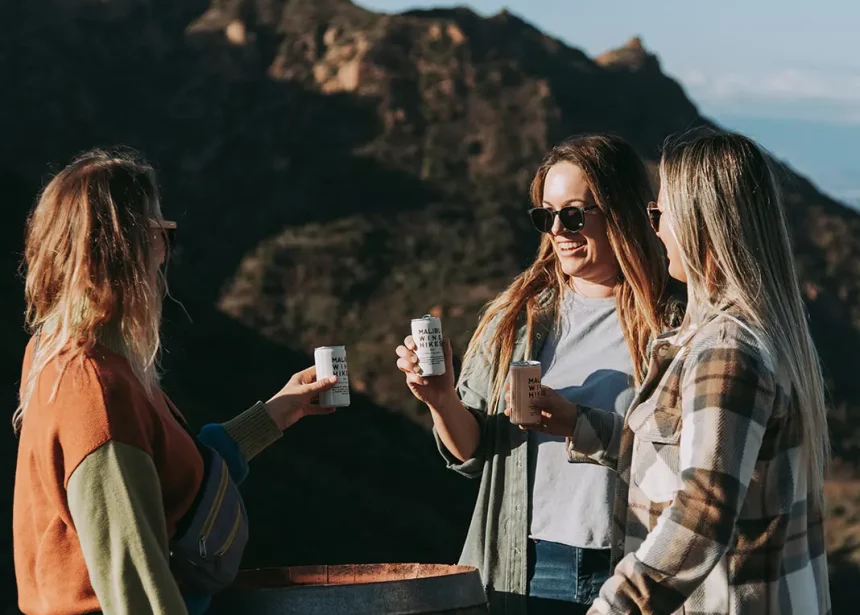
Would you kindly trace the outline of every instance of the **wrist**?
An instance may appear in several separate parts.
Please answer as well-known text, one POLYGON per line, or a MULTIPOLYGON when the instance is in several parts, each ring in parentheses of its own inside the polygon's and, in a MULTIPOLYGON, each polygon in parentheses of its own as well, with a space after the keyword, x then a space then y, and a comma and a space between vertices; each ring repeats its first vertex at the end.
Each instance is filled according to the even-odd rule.
POLYGON ((282 432, 300 419, 302 415, 300 409, 293 409, 287 401, 279 397, 274 397, 264 404, 266 412, 270 418, 278 427, 282 432))
POLYGON ((448 416, 453 412, 460 411, 464 409, 463 405, 454 389, 452 389, 442 396, 427 404, 432 413, 442 416, 448 416))

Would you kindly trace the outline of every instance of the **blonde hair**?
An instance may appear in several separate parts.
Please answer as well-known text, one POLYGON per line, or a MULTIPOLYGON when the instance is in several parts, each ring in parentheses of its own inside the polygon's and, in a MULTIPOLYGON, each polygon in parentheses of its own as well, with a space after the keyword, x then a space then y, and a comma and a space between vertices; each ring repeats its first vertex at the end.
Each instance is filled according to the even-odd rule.
POLYGON ((825 389, 819 360, 808 326, 775 170, 770 160, 752 140, 737 134, 704 134, 670 145, 664 153, 660 170, 663 183, 661 205, 668 213, 668 226, 676 238, 687 278, 689 302, 685 326, 699 323, 727 302, 732 302, 752 327, 763 334, 776 364, 786 370, 793 388, 794 409, 799 415, 807 444, 805 451, 809 462, 811 490, 820 497, 830 449, 826 418, 825 389))
POLYGON ((100 339, 113 339, 112 348, 127 357, 133 371, 150 395, 157 389, 162 294, 166 288, 155 263, 152 222, 162 220, 153 168, 129 152, 94 150, 80 156, 53 178, 44 189, 27 222, 24 262, 27 328, 37 338, 31 367, 23 384, 20 403, 13 417, 13 426, 18 432, 39 379, 48 364, 59 358, 51 400, 55 397, 62 376, 69 364, 76 359, 82 360, 100 339))
MULTIPOLYGON (((649 224, 646 212, 648 203, 654 196, 646 168, 634 149, 620 137, 609 135, 585 135, 571 138, 553 148, 540 165, 531 184, 531 200, 533 207, 541 206, 546 175, 554 165, 564 162, 574 164, 582 170, 595 201, 606 220, 609 241, 620 267, 620 273, 615 293, 621 326, 633 360, 637 385, 642 380, 648 344, 652 336, 661 334, 671 318, 671 309, 666 298, 667 274, 663 248, 649 224)), ((551 290, 554 298, 550 307, 559 319, 562 290, 568 286, 568 277, 562 270, 548 234, 543 234, 534 263, 515 279, 511 285, 487 305, 464 356, 462 379, 471 360, 480 352, 489 355, 492 381, 488 412, 495 413, 501 399, 516 340, 517 330, 524 314, 527 334, 526 356, 532 358, 531 340, 537 316, 544 309, 539 300, 551 290)))

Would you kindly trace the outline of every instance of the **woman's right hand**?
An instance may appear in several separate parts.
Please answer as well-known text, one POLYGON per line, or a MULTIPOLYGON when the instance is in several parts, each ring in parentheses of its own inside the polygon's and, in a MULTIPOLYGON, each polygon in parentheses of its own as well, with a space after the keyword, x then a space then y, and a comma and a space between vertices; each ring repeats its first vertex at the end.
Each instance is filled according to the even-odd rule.
POLYGON ((334 376, 317 381, 316 374, 316 368, 312 366, 293 375, 286 385, 265 404, 266 410, 269 415, 282 431, 286 429, 305 416, 332 413, 336 409, 322 407, 318 405, 319 394, 334 387, 338 379, 334 376))
POLYGON ((403 345, 397 347, 396 352, 398 357, 397 367, 406 374, 406 381, 411 391, 416 398, 432 407, 440 407, 444 401, 456 396, 451 344, 446 338, 443 343, 443 347, 446 371, 442 376, 422 376, 418 366, 417 347, 411 335, 404 339, 403 345))

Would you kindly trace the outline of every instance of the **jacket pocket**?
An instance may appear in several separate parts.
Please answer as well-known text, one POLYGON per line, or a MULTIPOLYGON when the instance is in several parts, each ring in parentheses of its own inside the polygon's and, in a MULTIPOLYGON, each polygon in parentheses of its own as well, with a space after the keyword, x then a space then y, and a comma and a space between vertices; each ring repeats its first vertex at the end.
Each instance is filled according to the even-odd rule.
POLYGON ((628 425, 636 435, 636 439, 659 444, 677 444, 680 438, 681 424, 681 414, 679 408, 662 406, 650 399, 638 405, 630 414, 628 418, 628 425))
POLYGON ((679 408, 669 408, 660 406, 651 400, 646 400, 631 412, 628 418, 628 425, 635 434, 631 473, 631 480, 650 502, 670 502, 681 487, 679 454, 680 450, 681 416, 679 408))

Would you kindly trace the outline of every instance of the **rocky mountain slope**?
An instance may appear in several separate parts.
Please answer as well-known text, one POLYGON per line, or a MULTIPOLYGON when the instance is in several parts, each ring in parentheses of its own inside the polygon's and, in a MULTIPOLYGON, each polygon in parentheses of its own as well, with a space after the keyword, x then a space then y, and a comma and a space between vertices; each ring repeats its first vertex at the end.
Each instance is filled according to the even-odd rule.
MULTIPOLYGON (((169 273, 174 295, 193 318, 171 303, 166 313, 166 388, 195 423, 221 419, 275 390, 294 370, 308 363, 314 345, 346 343, 356 398, 353 408, 300 424, 255 463, 247 495, 256 537, 248 558, 249 564, 399 560, 449 561, 456 557, 468 518, 474 486, 444 471, 426 431, 427 418, 411 399, 392 361, 394 347, 407 332, 409 318, 428 312, 440 315, 457 351, 463 350, 479 309, 529 261, 538 241, 526 220, 527 187, 538 160, 552 144, 575 132, 612 131, 626 137, 652 163, 665 136, 708 122, 638 39, 595 60, 540 32, 509 12, 484 19, 463 8, 380 16, 342 0, 41 0, 28 3, 0 2, 0 83, 4 85, 0 103, 0 178, 7 224, 0 225, 2 255, 2 383, 16 383, 22 349, 20 282, 14 277, 24 216, 46 174, 86 147, 121 143, 138 148, 160 168, 164 211, 180 223, 180 239, 169 273)), ((860 444, 860 296, 860 216, 821 194, 805 179, 787 170, 785 179, 791 223, 815 337, 827 367, 839 474, 855 474, 860 444)), ((4 514, 11 496, 14 438, 2 449, 4 514)), ((846 556, 839 576, 850 580, 857 571, 846 556)), ((9 553, 9 530, 0 535, 0 552, 9 553)), ((2 393, 11 416, 15 387, 2 393)), ((6 557, 4 578, 11 584, 11 561, 6 557)))

